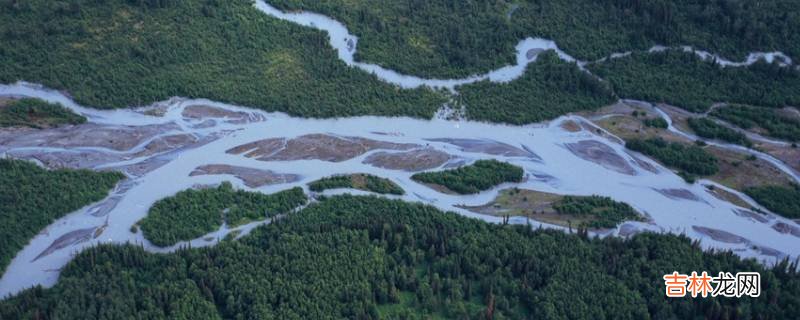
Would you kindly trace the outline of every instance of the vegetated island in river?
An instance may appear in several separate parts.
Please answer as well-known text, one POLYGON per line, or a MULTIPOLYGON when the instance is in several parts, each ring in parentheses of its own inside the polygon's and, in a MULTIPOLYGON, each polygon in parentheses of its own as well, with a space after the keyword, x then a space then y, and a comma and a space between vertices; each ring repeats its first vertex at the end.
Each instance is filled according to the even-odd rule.
POLYGON ((530 227, 492 224, 441 211, 433 207, 382 198, 344 195, 325 198, 275 223, 257 228, 240 240, 223 242, 213 247, 184 249, 170 254, 152 254, 135 245, 100 245, 81 252, 63 270, 54 288, 31 288, 0 303, 0 317, 4 319, 50 318, 89 319, 104 317, 122 319, 135 315, 147 318, 210 319, 252 318, 269 319, 318 319, 327 318, 378 319, 415 319, 436 318, 459 319, 637 319, 750 318, 791 319, 796 316, 796 303, 800 297, 800 278, 796 266, 784 260, 770 269, 751 259, 743 260, 730 252, 704 251, 684 236, 644 233, 625 239, 614 237, 594 239, 554 230, 534 230, 530 227), (674 272, 687 273, 698 270, 710 272, 760 272, 762 297, 733 299, 718 297, 678 299, 665 297, 662 276, 674 272))
POLYGON ((493 160, 479 160, 472 164, 454 169, 441 171, 423 172, 412 175, 411 179, 429 186, 439 191, 447 193, 472 194, 487 190, 504 182, 522 182, 524 172, 522 168, 503 162, 492 159, 493 160))
POLYGON ((267 195, 262 193, 239 190, 235 190, 229 182, 225 182, 215 188, 209 188, 197 190, 193 189, 184 190, 173 196, 157 201, 150 209, 146 217, 139 221, 138 225, 147 239, 157 246, 170 246, 182 241, 189 241, 219 229, 224 223, 231 227, 284 214, 306 203, 307 198, 302 189, 298 187, 267 195))
POLYGON ((751 187, 744 190, 746 194, 765 207, 770 210, 785 217, 792 219, 800 220, 800 186, 794 184, 790 186, 771 185, 755 187, 751 187))
POLYGON ((56 127, 62 125, 71 124, 73 125, 85 123, 87 119, 58 104, 49 103, 43 100, 31 98, 15 99, 0 98, 0 127, 27 127, 39 129, 56 127))
POLYGON ((574 228, 605 229, 613 228, 625 221, 641 221, 645 219, 628 204, 612 200, 611 198, 599 196, 567 196, 525 189, 512 188, 501 191, 493 201, 480 206, 462 206, 462 208, 478 213, 504 217, 519 216, 534 220, 565 227, 574 228))
POLYGON ((82 207, 105 198, 113 187, 126 176, 118 172, 98 172, 87 170, 72 170, 68 169, 52 170, 43 169, 31 162, 20 160, 0 159, 0 261, 0 275, 4 271, 13 258, 33 237, 59 218, 82 207))
POLYGON ((636 151, 655 158, 669 167, 679 170, 679 174, 689 182, 693 182, 695 176, 706 176, 716 174, 719 170, 716 158, 699 146, 667 141, 659 137, 655 138, 641 139, 633 139, 626 141, 625 146, 629 149, 636 151))
POLYGON ((403 189, 395 183, 388 179, 379 177, 373 175, 361 173, 337 175, 320 179, 312 182, 308 184, 311 191, 320 192, 328 189, 349 188, 384 194, 402 195, 405 193, 403 189))

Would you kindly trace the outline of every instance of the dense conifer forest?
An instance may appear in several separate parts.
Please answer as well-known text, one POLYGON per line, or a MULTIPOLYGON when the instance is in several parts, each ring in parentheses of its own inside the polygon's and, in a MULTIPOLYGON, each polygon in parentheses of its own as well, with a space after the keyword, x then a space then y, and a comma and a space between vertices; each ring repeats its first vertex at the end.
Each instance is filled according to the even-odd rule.
POLYGON ((528 66, 524 74, 519 78, 507 83, 495 83, 484 81, 458 87, 459 95, 457 101, 466 106, 468 119, 516 124, 524 124, 552 119, 571 112, 591 110, 613 103, 616 99, 608 86, 592 75, 579 69, 577 65, 560 60, 555 52, 549 51, 540 55, 536 62, 528 66))
POLYGON ((662 102, 697 112, 707 111, 714 103, 720 102, 745 104, 766 107, 800 106, 800 72, 792 68, 780 67, 777 63, 769 64, 762 60, 748 67, 723 67, 711 60, 702 60, 693 53, 676 50, 668 50, 661 52, 634 53, 628 56, 589 65, 589 69, 598 76, 611 83, 617 96, 657 103, 662 102))
POLYGON ((732 105, 715 109, 710 114, 713 116, 729 122, 744 129, 763 129, 766 135, 777 138, 792 141, 800 141, 800 119, 781 114, 777 110, 741 105, 732 105))
POLYGON ((116 172, 97 172, 86 170, 45 170, 30 162, 19 160, 0 159, 0 275, 4 271, 15 255, 37 234, 57 219, 82 207, 105 198, 109 192, 125 176, 116 172))
POLYGON ((22 126, 36 128, 42 128, 53 127, 65 124, 80 124, 86 122, 86 118, 82 116, 78 115, 58 104, 53 104, 42 100, 29 98, 13 100, 6 103, 0 102, 0 127, 22 126))
POLYGON ((560 214, 565 214, 590 216, 594 217, 587 225, 578 227, 599 228, 614 228, 620 223, 627 220, 640 220, 639 214, 629 205, 623 202, 619 202, 607 197, 594 195, 592 196, 565 196, 553 205, 553 209, 560 214))
POLYGON ((746 194, 768 209, 787 218, 794 219, 800 218, 800 186, 796 185, 790 186, 765 186, 748 188, 744 190, 746 194))
POLYGON ((99 108, 116 108, 149 104, 175 96, 205 98, 308 117, 326 117, 364 115, 403 115, 428 118, 446 101, 445 96, 427 89, 404 90, 377 80, 375 76, 347 66, 337 59, 325 33, 272 18, 256 10, 248 0, 133 1, 119 0, 22 1, 0 0, 0 15, 0 83, 13 83, 20 80, 39 83, 58 90, 66 90, 79 104, 99 108))
POLYGON ((702 176, 714 175, 719 169, 717 164, 718 160, 712 155, 699 146, 667 141, 661 138, 649 138, 647 139, 634 139, 626 141, 625 146, 629 149, 633 150, 654 158, 668 167, 679 170, 685 175, 691 176, 695 175, 702 176))
POLYGON ((473 1, 451 0, 434 1, 416 0, 384 1, 377 5, 370 0, 270 0, 271 5, 290 10, 309 10, 330 16, 344 23, 354 35, 359 36, 357 58, 380 64, 404 73, 434 77, 461 77, 490 70, 514 62, 515 44, 527 37, 541 37, 554 40, 561 49, 581 60, 595 60, 616 52, 648 49, 655 45, 676 46, 688 45, 719 54, 731 60, 743 60, 748 52, 781 51, 795 58, 800 57, 800 3, 793 0, 759 1, 699 0, 564 0, 552 1, 532 0, 510 1, 477 0, 473 1))
POLYGON ((690 127, 698 136, 709 139, 716 139, 749 147, 752 147, 752 142, 742 133, 717 123, 711 119, 703 117, 704 118, 688 118, 688 124, 690 127))
POLYGON ((173 196, 157 201, 150 209, 146 217, 138 222, 145 237, 154 244, 162 247, 197 238, 219 229, 224 222, 230 227, 238 226, 256 220, 261 220, 278 215, 287 213, 291 210, 306 203, 307 199, 302 189, 298 187, 268 195, 256 192, 251 192, 240 190, 235 190, 228 181, 215 188, 209 188, 197 190, 193 189, 182 191, 173 196))
POLYGON ((533 230, 525 226, 497 225, 438 211, 433 207, 371 197, 339 196, 324 200, 257 230, 238 241, 224 242, 212 248, 186 249, 170 254, 150 254, 135 246, 100 246, 81 253, 63 270, 59 282, 51 289, 34 288, 0 303, 0 316, 4 319, 40 318, 112 319, 155 318, 192 319, 316 319, 339 318, 366 319, 420 319, 437 318, 478 319, 559 319, 570 318, 603 319, 791 319, 800 305, 800 277, 794 267, 784 262, 769 270, 752 260, 743 260, 729 252, 705 252, 686 238, 673 235, 641 234, 628 240, 612 237, 593 239, 551 230, 533 230), (714 275, 718 272, 756 271, 761 273, 761 298, 698 298, 670 299, 665 297, 662 276, 673 271, 686 273, 703 269, 714 275))
POLYGON ((439 171, 424 172, 415 174, 411 177, 414 180, 423 183, 441 186, 456 193, 463 194, 474 194, 491 188, 505 182, 521 182, 523 177, 524 172, 522 168, 503 162, 493 160, 479 160, 472 164, 454 169, 439 171))
POLYGON ((368 174, 350 174, 348 175, 339 175, 323 178, 309 183, 309 190, 316 192, 320 192, 329 189, 346 188, 350 188, 373 192, 381 194, 388 194, 401 195, 405 193, 403 189, 395 183, 388 179, 368 174))

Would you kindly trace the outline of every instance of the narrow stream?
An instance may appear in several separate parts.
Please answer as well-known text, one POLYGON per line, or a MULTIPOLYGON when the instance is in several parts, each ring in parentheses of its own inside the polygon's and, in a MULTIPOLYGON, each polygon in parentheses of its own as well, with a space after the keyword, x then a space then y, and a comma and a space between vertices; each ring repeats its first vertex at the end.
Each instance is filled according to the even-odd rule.
MULTIPOLYGON (((350 33, 345 25, 329 17, 314 12, 283 12, 262 0, 256 0, 255 7, 267 15, 283 20, 324 31, 328 33, 330 45, 336 50, 339 59, 347 64, 376 75, 381 80, 406 88, 416 88, 422 86, 448 89, 452 91, 458 86, 485 80, 496 82, 508 82, 521 76, 529 63, 535 62, 538 54, 546 50, 554 50, 563 61, 570 62, 576 62, 581 69, 588 62, 578 60, 560 49, 554 41, 541 38, 527 38, 520 41, 516 46, 516 64, 502 67, 488 72, 484 74, 476 75, 461 79, 426 79, 410 75, 404 75, 392 70, 374 64, 355 61, 354 56, 357 49, 358 37, 350 33)), ((712 59, 724 67, 736 67, 747 66, 763 59, 769 62, 777 61, 784 66, 792 66, 791 58, 780 52, 758 52, 750 53, 744 62, 734 62, 714 54, 687 46, 674 47, 654 46, 648 52, 655 52, 672 49, 678 49, 693 52, 703 59, 712 59)), ((630 52, 623 53, 610 53, 607 58, 600 59, 599 61, 627 56, 630 52)))

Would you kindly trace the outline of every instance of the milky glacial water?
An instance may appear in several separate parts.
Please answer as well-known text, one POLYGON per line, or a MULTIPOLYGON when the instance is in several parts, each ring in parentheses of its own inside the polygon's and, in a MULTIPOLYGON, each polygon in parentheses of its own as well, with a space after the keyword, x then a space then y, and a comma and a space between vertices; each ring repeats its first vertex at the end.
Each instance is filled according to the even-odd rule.
MULTIPOLYGON (((171 124, 176 128, 159 136, 185 133, 211 142, 170 152, 132 158, 116 162, 115 158, 94 167, 112 169, 135 163, 159 160, 165 165, 142 175, 132 175, 107 199, 61 218, 35 237, 15 258, 0 281, 0 296, 5 296, 35 285, 53 286, 57 281, 59 270, 83 249, 102 243, 139 243, 151 252, 168 252, 187 243, 167 248, 158 248, 146 241, 140 232, 132 233, 130 227, 145 216, 149 207, 156 201, 197 185, 211 185, 230 180, 239 189, 270 193, 297 186, 307 188, 306 183, 329 175, 361 172, 389 178, 406 190, 406 195, 392 198, 425 203, 470 217, 496 223, 502 219, 477 214, 461 209, 457 205, 481 205, 491 201, 502 188, 517 187, 561 194, 608 196, 628 203, 650 218, 651 222, 627 222, 628 227, 657 232, 682 233, 700 241, 704 248, 730 249, 744 257, 754 257, 769 263, 783 256, 800 257, 800 238, 778 232, 771 227, 778 222, 797 224, 772 215, 763 223, 736 213, 737 206, 711 196, 701 184, 688 185, 681 178, 651 160, 642 159, 658 169, 656 173, 643 169, 621 145, 587 131, 569 132, 559 126, 564 121, 585 121, 580 117, 566 116, 547 123, 524 126, 512 126, 465 121, 423 120, 406 118, 360 117, 341 119, 311 119, 295 118, 279 113, 268 113, 207 100, 174 98, 160 103, 167 110, 164 116, 149 116, 135 110, 102 111, 81 107, 59 92, 24 83, 0 86, 0 96, 33 97, 61 104, 88 117, 92 125, 133 127, 157 124, 171 124), (374 150, 342 162, 331 162, 318 160, 262 161, 224 152, 231 148, 262 139, 278 137, 290 138, 313 133, 350 137, 359 137, 382 141, 417 144, 422 148, 434 148, 469 162, 479 159, 498 159, 523 167, 528 180, 519 184, 506 184, 482 193, 464 196, 443 194, 410 180, 411 172, 378 168, 363 162, 370 154, 386 150, 374 150), (303 178, 296 182, 249 188, 240 180, 230 175, 188 176, 196 167, 211 164, 224 164, 299 175, 303 178), (635 170, 634 176, 620 173, 574 155, 564 145, 586 140, 597 141, 610 147, 635 170), (451 143, 429 141, 442 138, 471 139, 500 142, 536 153, 540 157, 509 157, 464 151, 451 143), (219 118, 210 125, 205 119, 189 119, 182 116, 183 109, 193 105, 206 105, 228 110, 246 112, 259 121, 248 123, 232 123, 219 118), (37 259, 55 240, 73 231, 103 227, 99 236, 54 251, 37 259), (743 243, 720 242, 693 230, 692 225, 722 230, 748 239, 743 243), (694 201, 665 196, 657 189, 686 189, 700 200, 694 201), (115 200, 115 205, 104 214, 98 214, 98 208, 115 200), (757 248, 768 248, 779 252, 777 256, 765 254, 757 248)), ((33 143, 28 147, 8 147, 0 144, 0 153, 11 157, 38 152, 44 154, 64 149, 43 147, 33 143)), ((193 247, 215 244, 231 230, 225 227, 218 231, 191 241, 193 247)), ((263 221, 240 227, 245 232, 267 222, 263 221)), ((526 218, 512 218, 511 223, 527 224, 526 218)), ((531 221, 532 227, 554 227, 531 221)), ((141 144, 121 153, 141 149, 141 144)), ((619 231, 613 230, 602 235, 614 235, 619 231)), ((76 147, 74 152, 87 152, 76 147)), ((329 194, 345 192, 337 189, 329 194)))
MULTIPOLYGON (((152 116, 133 110, 102 111, 83 107, 57 91, 26 83, 12 85, 0 85, 0 96, 33 97, 59 103, 87 117, 91 124, 113 127, 129 127, 174 124, 175 128, 167 130, 123 151, 95 146, 70 147, 41 146, 32 141, 30 146, 0 146, 0 156, 29 158, 35 154, 95 152, 108 158, 91 165, 92 169, 123 169, 136 164, 158 163, 164 165, 143 174, 127 173, 129 178, 118 186, 108 198, 65 216, 43 230, 16 256, 0 280, 0 296, 5 297, 35 285, 52 286, 57 282, 59 270, 83 249, 102 243, 138 243, 150 252, 171 252, 182 246, 202 247, 215 244, 232 231, 241 232, 240 237, 270 220, 258 221, 235 228, 225 226, 207 235, 166 248, 159 248, 149 243, 140 232, 132 233, 131 226, 144 217, 153 202, 188 188, 230 181, 239 189, 270 193, 298 186, 305 187, 308 182, 333 174, 368 173, 388 178, 406 190, 406 195, 385 197, 430 204, 439 208, 494 223, 501 222, 500 218, 476 214, 458 207, 462 205, 482 205, 492 200, 502 188, 517 187, 561 194, 608 196, 632 205, 651 221, 645 222, 626 222, 625 227, 643 231, 680 233, 699 240, 704 248, 730 249, 742 257, 754 257, 768 264, 785 256, 800 257, 800 238, 778 232, 771 227, 777 223, 798 224, 770 214, 761 221, 736 213, 741 208, 711 196, 703 185, 713 185, 738 195, 754 207, 763 209, 745 195, 710 181, 689 185, 669 170, 639 155, 639 159, 658 169, 657 174, 641 168, 623 146, 587 131, 569 132, 559 126, 564 121, 586 121, 578 116, 564 116, 548 123, 523 126, 511 126, 464 121, 422 120, 405 118, 359 117, 343 119, 300 119, 277 113, 268 113, 207 100, 175 98, 157 103, 166 110, 165 116, 152 116), (314 133, 401 143, 411 143, 445 152, 464 162, 491 158, 509 162, 524 168, 527 180, 519 184, 504 184, 485 192, 469 196, 443 194, 411 181, 411 172, 378 168, 362 162, 371 154, 387 150, 374 150, 342 162, 331 162, 318 160, 262 161, 224 152, 230 148, 254 141, 273 137, 290 138, 314 133), (250 188, 232 175, 189 176, 195 168, 211 164, 225 164, 303 176, 300 181, 250 188), (634 175, 624 174, 578 157, 566 148, 567 144, 588 140, 606 144, 636 170, 634 175), (496 141, 533 151, 539 157, 509 157, 464 151, 455 145, 429 140, 444 138, 496 141), (251 123, 234 123, 219 119, 191 119, 182 117, 182 110, 192 105, 206 105, 250 114, 251 123), (151 141, 177 134, 189 134, 203 142, 158 153, 139 155, 151 141), (721 242, 693 230, 693 226, 722 230, 746 239, 739 243, 721 242), (699 201, 669 197, 657 190, 687 190, 699 201), (67 244, 53 249, 52 243, 66 239, 67 244)), ((540 38, 525 38, 516 45, 516 64, 461 79, 428 79, 399 73, 375 64, 355 61, 358 39, 336 20, 311 12, 283 12, 260 0, 254 6, 269 16, 325 31, 340 60, 349 65, 374 74, 383 81, 408 89, 423 86, 453 90, 458 86, 479 81, 508 82, 521 76, 527 67, 543 50, 554 50, 563 61, 576 62, 581 69, 587 62, 578 60, 558 48, 554 41, 540 38)), ((649 52, 678 49, 693 52, 703 59, 711 59, 726 67, 747 66, 761 59, 791 67, 792 59, 780 52, 758 52, 750 54, 745 61, 735 62, 702 50, 684 46, 673 48, 654 46, 649 52)), ((763 153, 752 152, 797 179, 797 173, 777 159, 763 153)), ((538 227, 561 228, 514 216, 510 222, 538 227)), ((345 193, 369 194, 354 190, 329 190, 326 195, 345 193)), ((626 57, 630 52, 611 53, 602 60, 626 57)), ((690 138, 695 138, 671 126, 669 130, 690 138)), ((722 147, 741 150, 740 146, 716 143, 722 147)), ((612 230, 598 235, 616 235, 620 230, 612 230)), ((670 122, 669 116, 655 108, 670 122)))
MULTIPOLYGON (((560 49, 554 41, 542 38, 526 38, 519 41, 515 48, 516 54, 516 63, 493 70, 483 74, 478 74, 459 79, 427 79, 411 75, 404 75, 376 64, 355 61, 354 56, 357 49, 358 37, 350 32, 344 24, 336 20, 318 13, 304 11, 296 12, 284 12, 274 7, 262 0, 256 0, 255 7, 262 12, 270 16, 283 20, 324 31, 329 34, 329 43, 336 51, 339 59, 347 64, 376 75, 381 80, 406 88, 415 88, 423 86, 453 90, 458 86, 485 80, 496 82, 508 82, 521 76, 529 63, 535 62, 538 54, 546 50, 554 50, 563 61, 574 62, 581 68, 589 62, 577 59, 560 49)), ((715 54, 688 46, 671 47, 655 46, 648 50, 654 52, 673 49, 678 49, 697 54, 701 59, 713 59, 722 66, 731 67, 749 66, 762 58, 768 62, 778 61, 783 66, 792 66, 792 59, 781 52, 758 52, 750 53, 745 61, 739 62, 729 60, 715 54)), ((628 56, 630 52, 611 53, 600 61, 628 56)))

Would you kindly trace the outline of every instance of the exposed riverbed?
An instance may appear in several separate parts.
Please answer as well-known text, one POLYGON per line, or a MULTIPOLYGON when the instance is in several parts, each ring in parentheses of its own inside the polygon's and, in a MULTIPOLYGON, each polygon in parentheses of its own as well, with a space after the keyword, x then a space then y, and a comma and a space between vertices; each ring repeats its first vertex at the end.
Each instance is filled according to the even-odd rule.
MULTIPOLYGON (((35 285, 52 286, 57 282, 59 271, 75 254, 88 247, 102 243, 135 243, 152 252, 170 252, 187 245, 196 247, 216 244, 231 233, 239 237, 270 221, 260 221, 229 229, 227 225, 205 236, 167 248, 152 246, 134 226, 154 202, 188 188, 228 181, 245 190, 271 193, 300 185, 307 190, 306 183, 335 174, 366 173, 390 179, 406 191, 406 195, 388 197, 431 204, 439 208, 491 222, 501 222, 502 218, 477 214, 464 208, 489 203, 502 188, 519 187, 557 194, 600 195, 627 202, 648 218, 648 222, 628 222, 604 235, 628 235, 644 231, 682 233, 701 242, 704 248, 730 249, 744 257, 755 257, 768 264, 784 257, 800 257, 800 227, 795 222, 772 215, 758 215, 707 192, 703 184, 719 185, 709 181, 692 185, 653 161, 627 152, 614 135, 603 134, 586 119, 568 115, 542 125, 508 126, 455 120, 366 117, 327 120, 294 118, 205 100, 174 98, 141 110, 100 111, 79 106, 62 93, 21 82, 14 85, 0 85, 0 97, 34 97, 61 104, 89 118, 88 124, 43 130, 15 129, 0 130, 0 156, 32 160, 43 166, 123 171, 128 177, 107 198, 68 215, 45 228, 14 259, 0 280, 0 298, 35 285), (505 184, 475 195, 446 194, 412 181, 409 176, 420 170, 451 168, 480 159, 497 159, 515 164, 526 170, 524 183, 505 184)), ((310 12, 285 13, 260 0, 254 6, 269 16, 326 31, 339 58, 346 64, 376 75, 379 79, 406 88, 425 86, 455 90, 457 86, 484 80, 506 82, 520 77, 543 50, 554 50, 561 59, 583 66, 589 62, 579 61, 559 49, 554 41, 538 38, 522 39, 516 47, 516 64, 462 79, 427 79, 398 73, 375 64, 354 61, 358 40, 341 22, 310 12)), ((763 59, 793 67, 792 60, 780 52, 754 53, 741 63, 687 47, 667 48, 656 46, 650 52, 671 49, 692 51, 703 59, 711 59, 726 67, 742 67, 763 59)), ((753 153, 798 180, 797 172, 767 154, 719 142, 720 147, 753 153)), ((734 190, 725 189, 756 207, 752 200, 734 190)), ((692 139, 696 138, 670 125, 669 130, 692 139)), ((511 217, 510 223, 530 223, 524 217, 511 217)), ((629 52, 609 54, 608 59, 625 57, 629 52)), ((532 227, 559 227, 531 221, 532 227)), ((671 123, 669 115, 655 107, 651 107, 671 123)), ((334 190, 323 194, 334 194, 346 191, 334 190)))
MULTIPOLYGON (((740 213, 743 209, 712 195, 700 184, 689 185, 681 178, 649 159, 635 158, 613 137, 596 135, 596 130, 565 128, 564 122, 589 123, 585 118, 566 116, 544 124, 516 126, 435 119, 429 121, 404 118, 361 117, 342 119, 301 119, 198 99, 191 100, 176 98, 156 104, 157 110, 123 110, 105 111, 83 108, 59 92, 28 84, 0 85, 0 96, 33 97, 62 104, 90 119, 87 124, 40 131, 18 131, 8 144, 0 140, 0 154, 38 161, 44 165, 124 171, 129 177, 107 199, 68 215, 49 226, 33 239, 15 258, 0 281, 0 295, 5 296, 37 284, 51 286, 57 281, 58 271, 80 250, 101 243, 138 243, 153 252, 169 252, 186 243, 169 248, 157 248, 130 228, 144 216, 155 201, 194 186, 230 181, 239 189, 270 193, 296 186, 306 187, 307 183, 333 174, 366 173, 390 179, 406 190, 406 195, 392 197, 427 203, 442 209, 491 222, 501 222, 501 218, 476 214, 460 207, 482 205, 491 201, 502 188, 517 187, 559 194, 602 195, 628 203, 650 218, 650 222, 629 222, 609 234, 645 231, 682 233, 700 241, 705 248, 730 249, 744 257, 755 257, 769 263, 785 256, 800 257, 800 238, 790 231, 796 222, 773 216, 758 221, 740 213), (445 194, 410 180, 419 159, 427 159, 425 168, 439 169, 483 159, 499 159, 525 168, 526 180, 519 184, 508 184, 474 195, 445 194), (123 139, 112 145, 105 139, 88 139, 65 142, 64 137, 71 137, 87 128, 107 133, 109 139, 123 139), (272 179, 256 188, 243 175, 266 172, 281 179, 272 179), (743 241, 731 241, 719 234, 734 235, 743 241), (680 198, 663 190, 680 190, 680 198), (343 148, 326 148, 333 143, 343 148), (41 137, 27 140, 26 135, 41 137)), ((230 232, 244 234, 265 221, 239 227, 221 230, 191 241, 193 247, 215 244, 230 232)), ((511 223, 527 223, 526 218, 511 218, 511 223)), ((555 227, 532 221, 533 226, 555 227)))

